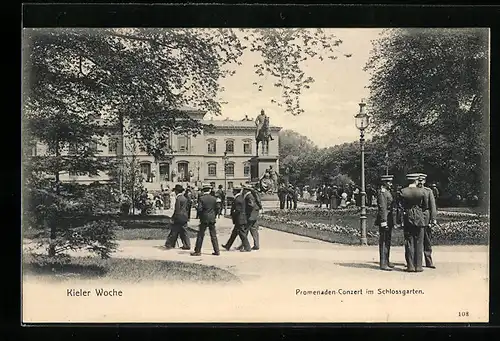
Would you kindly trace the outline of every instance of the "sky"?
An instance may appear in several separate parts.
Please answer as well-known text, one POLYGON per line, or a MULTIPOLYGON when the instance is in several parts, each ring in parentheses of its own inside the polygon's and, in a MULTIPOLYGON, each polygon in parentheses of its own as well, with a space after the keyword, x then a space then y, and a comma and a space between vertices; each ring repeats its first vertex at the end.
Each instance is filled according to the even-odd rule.
POLYGON ((279 89, 275 88, 264 79, 263 91, 259 92, 252 83, 263 79, 255 75, 253 65, 259 62, 258 57, 249 52, 243 55, 242 65, 236 68, 236 75, 223 79, 219 83, 226 89, 220 95, 222 101, 227 103, 222 104, 222 115, 213 119, 241 119, 247 114, 250 118, 255 118, 263 108, 270 119, 271 125, 279 126, 285 129, 293 130, 308 137, 320 147, 326 147, 356 140, 359 138, 359 132, 355 126, 354 116, 359 110, 360 99, 368 97, 369 74, 363 70, 372 49, 372 40, 377 39, 383 29, 328 29, 344 42, 337 48, 343 53, 352 54, 351 58, 343 58, 341 53, 338 59, 334 60, 327 59, 322 62, 318 60, 308 61, 303 67, 304 72, 315 79, 310 88, 303 91, 300 97, 300 103, 305 112, 297 116, 285 113, 284 109, 270 102, 271 97, 279 95, 279 89))

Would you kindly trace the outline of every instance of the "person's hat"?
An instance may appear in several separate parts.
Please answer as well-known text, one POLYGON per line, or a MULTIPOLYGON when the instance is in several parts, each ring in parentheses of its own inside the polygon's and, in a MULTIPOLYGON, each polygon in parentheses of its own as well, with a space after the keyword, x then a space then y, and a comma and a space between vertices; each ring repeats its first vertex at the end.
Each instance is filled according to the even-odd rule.
POLYGON ((212 188, 213 187, 209 184, 203 184, 202 186, 202 190, 211 190, 212 188))
POLYGON ((408 180, 418 180, 420 176, 420 173, 410 173, 406 174, 407 181, 408 180))
POLYGON ((237 190, 241 190, 243 188, 239 185, 236 185, 232 187, 233 191, 237 190))
POLYGON ((176 184, 174 188, 173 187, 172 191, 184 191, 184 189, 182 185, 178 184, 176 184))
POLYGON ((382 175, 381 177, 381 181, 393 181, 394 177, 393 175, 382 175))
POLYGON ((427 174, 423 173, 420 173, 420 175, 419 179, 424 180, 427 178, 427 174))
POLYGON ((436 187, 438 186, 434 183, 432 183, 431 185, 432 187, 436 187))

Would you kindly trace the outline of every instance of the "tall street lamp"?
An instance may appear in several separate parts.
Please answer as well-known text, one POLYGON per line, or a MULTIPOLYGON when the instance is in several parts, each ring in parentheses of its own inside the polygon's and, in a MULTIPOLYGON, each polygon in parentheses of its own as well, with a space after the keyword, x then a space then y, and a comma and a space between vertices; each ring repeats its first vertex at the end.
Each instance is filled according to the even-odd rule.
POLYGON ((369 126, 370 122, 370 117, 366 114, 365 109, 366 104, 363 98, 359 104, 360 109, 359 113, 355 117, 355 122, 356 126, 360 131, 360 138, 361 160, 361 209, 360 216, 361 238, 361 245, 367 245, 366 209, 365 202, 366 195, 365 188, 365 178, 364 155, 364 142, 365 144, 364 133, 365 129, 369 126))
POLYGON ((201 164, 200 161, 198 161, 196 162, 197 172, 197 180, 199 184, 200 178, 200 168, 201 164))
POLYGON ((227 159, 228 161, 227 151, 225 151, 224 154, 223 158, 224 162, 224 194, 225 192, 224 199, 224 215, 226 215, 227 211, 227 159))

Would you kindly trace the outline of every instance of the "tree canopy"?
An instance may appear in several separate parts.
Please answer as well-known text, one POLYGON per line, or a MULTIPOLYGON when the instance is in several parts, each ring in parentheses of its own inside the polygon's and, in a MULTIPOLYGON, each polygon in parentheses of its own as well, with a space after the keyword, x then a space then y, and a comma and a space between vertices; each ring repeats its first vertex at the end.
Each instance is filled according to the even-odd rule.
POLYGON ((376 41, 365 69, 371 73, 369 103, 373 120, 372 131, 386 141, 392 172, 422 171, 433 175, 433 180, 441 183, 449 193, 465 195, 473 193, 480 194, 488 159, 488 75, 489 51, 488 32, 482 29, 390 29, 376 41))

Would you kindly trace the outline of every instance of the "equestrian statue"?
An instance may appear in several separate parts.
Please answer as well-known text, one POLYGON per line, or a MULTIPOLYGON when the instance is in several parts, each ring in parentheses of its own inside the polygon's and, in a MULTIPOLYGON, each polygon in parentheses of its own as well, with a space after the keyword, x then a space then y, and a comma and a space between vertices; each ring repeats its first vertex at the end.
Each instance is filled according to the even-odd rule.
POLYGON ((255 121, 256 127, 256 152, 259 157, 259 144, 262 143, 262 154, 267 155, 269 151, 269 140, 273 140, 273 139, 270 133, 269 117, 265 114, 264 110, 261 110, 261 114, 257 117, 255 121))

